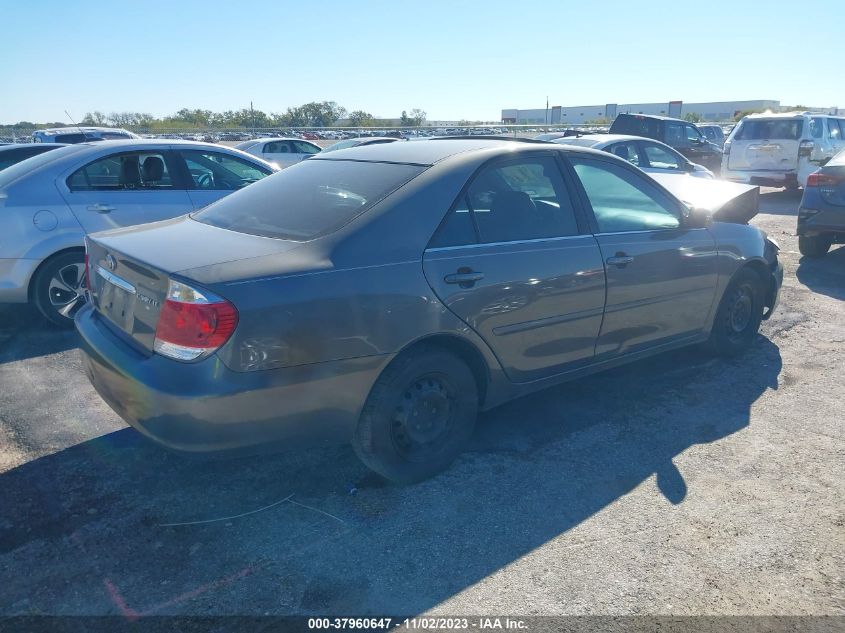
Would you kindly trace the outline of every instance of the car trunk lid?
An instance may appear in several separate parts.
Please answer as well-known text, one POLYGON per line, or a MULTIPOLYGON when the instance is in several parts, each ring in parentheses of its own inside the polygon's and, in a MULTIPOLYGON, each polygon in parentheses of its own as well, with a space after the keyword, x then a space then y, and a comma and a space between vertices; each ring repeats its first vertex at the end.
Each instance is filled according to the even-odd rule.
POLYGON ((147 353, 152 353, 159 315, 166 299, 170 278, 187 269, 212 267, 223 263, 282 253, 295 248, 299 243, 244 234, 215 227, 183 217, 176 219, 95 234, 87 238, 90 294, 96 311, 114 328, 131 340, 134 346, 147 353))

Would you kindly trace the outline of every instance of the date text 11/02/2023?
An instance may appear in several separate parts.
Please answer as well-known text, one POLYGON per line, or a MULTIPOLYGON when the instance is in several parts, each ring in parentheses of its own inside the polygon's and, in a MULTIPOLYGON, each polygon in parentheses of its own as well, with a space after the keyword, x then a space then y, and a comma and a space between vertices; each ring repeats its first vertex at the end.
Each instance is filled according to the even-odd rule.
POLYGON ((368 630, 379 629, 434 630, 524 630, 528 628, 525 621, 508 617, 424 617, 404 618, 386 617, 352 618, 343 617, 339 618, 308 618, 308 628, 312 630, 364 629, 368 630))

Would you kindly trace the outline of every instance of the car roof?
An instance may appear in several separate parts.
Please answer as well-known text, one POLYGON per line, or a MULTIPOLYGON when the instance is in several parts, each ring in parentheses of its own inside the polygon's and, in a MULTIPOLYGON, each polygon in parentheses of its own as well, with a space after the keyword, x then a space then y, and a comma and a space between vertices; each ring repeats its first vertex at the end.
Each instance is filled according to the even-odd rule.
MULTIPOLYGON (((744 118, 759 119, 775 119, 798 118, 809 115, 809 112, 797 111, 791 111, 793 112, 772 113, 774 112, 756 113, 749 114, 744 118)), ((815 116, 830 116, 823 114, 816 114, 815 116)))
POLYGON ((303 141, 307 142, 312 145, 314 144, 307 140, 308 139, 303 139, 294 137, 260 137, 262 138, 253 139, 250 141, 245 141, 248 142, 257 143, 261 142, 272 141, 303 141))
POLYGON ((489 138, 452 137, 422 139, 403 143, 381 143, 361 145, 328 153, 315 155, 308 160, 354 160, 370 162, 404 163, 429 166, 454 156, 478 150, 499 150, 503 153, 516 150, 553 149, 563 151, 579 151, 589 153, 598 153, 588 148, 571 146, 529 139, 489 138))
POLYGON ((21 148, 38 147, 54 148, 63 147, 67 145, 66 143, 12 143, 0 146, 0 151, 12 150, 21 148))
POLYGON ((450 137, 422 139, 404 143, 375 143, 368 145, 359 145, 325 154, 321 153, 313 156, 308 160, 352 160, 379 163, 401 163, 415 165, 430 166, 455 156, 480 151, 488 158, 500 154, 506 154, 519 151, 548 150, 571 152, 578 152, 603 156, 608 154, 587 147, 537 141, 531 139, 454 137, 450 137))
POLYGON ((61 134, 87 132, 110 132, 129 133, 128 130, 121 128, 87 126, 86 126, 67 126, 69 127, 55 128, 51 128, 36 130, 35 133, 40 133, 52 135, 61 134))
POLYGON ((658 115, 635 113, 621 113, 617 115, 617 118, 623 116, 643 118, 647 118, 663 120, 675 121, 679 121, 688 122, 676 117, 671 117, 662 115, 658 115))

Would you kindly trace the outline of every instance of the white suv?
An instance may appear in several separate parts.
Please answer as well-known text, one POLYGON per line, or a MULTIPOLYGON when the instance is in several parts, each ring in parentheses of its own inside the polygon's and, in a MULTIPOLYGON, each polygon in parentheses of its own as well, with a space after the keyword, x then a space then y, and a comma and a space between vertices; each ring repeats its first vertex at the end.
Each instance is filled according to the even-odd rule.
POLYGON ((84 127, 75 126, 34 131, 32 137, 34 143, 62 143, 71 144, 94 141, 107 140, 139 139, 138 135, 121 128, 97 127, 84 127))
POLYGON ((756 185, 795 188, 805 186, 809 175, 845 147, 845 116, 836 116, 803 112, 752 114, 744 117, 732 131, 724 145, 722 164, 722 177, 728 180, 756 185))

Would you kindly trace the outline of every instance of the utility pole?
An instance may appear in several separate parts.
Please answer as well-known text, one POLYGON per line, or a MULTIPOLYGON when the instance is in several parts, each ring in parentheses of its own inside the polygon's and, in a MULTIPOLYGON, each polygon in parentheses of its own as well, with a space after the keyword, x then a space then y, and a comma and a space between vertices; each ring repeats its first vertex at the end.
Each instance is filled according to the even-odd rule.
POLYGON ((549 122, 549 102, 548 95, 546 99, 545 120, 546 126, 548 126, 549 122))

